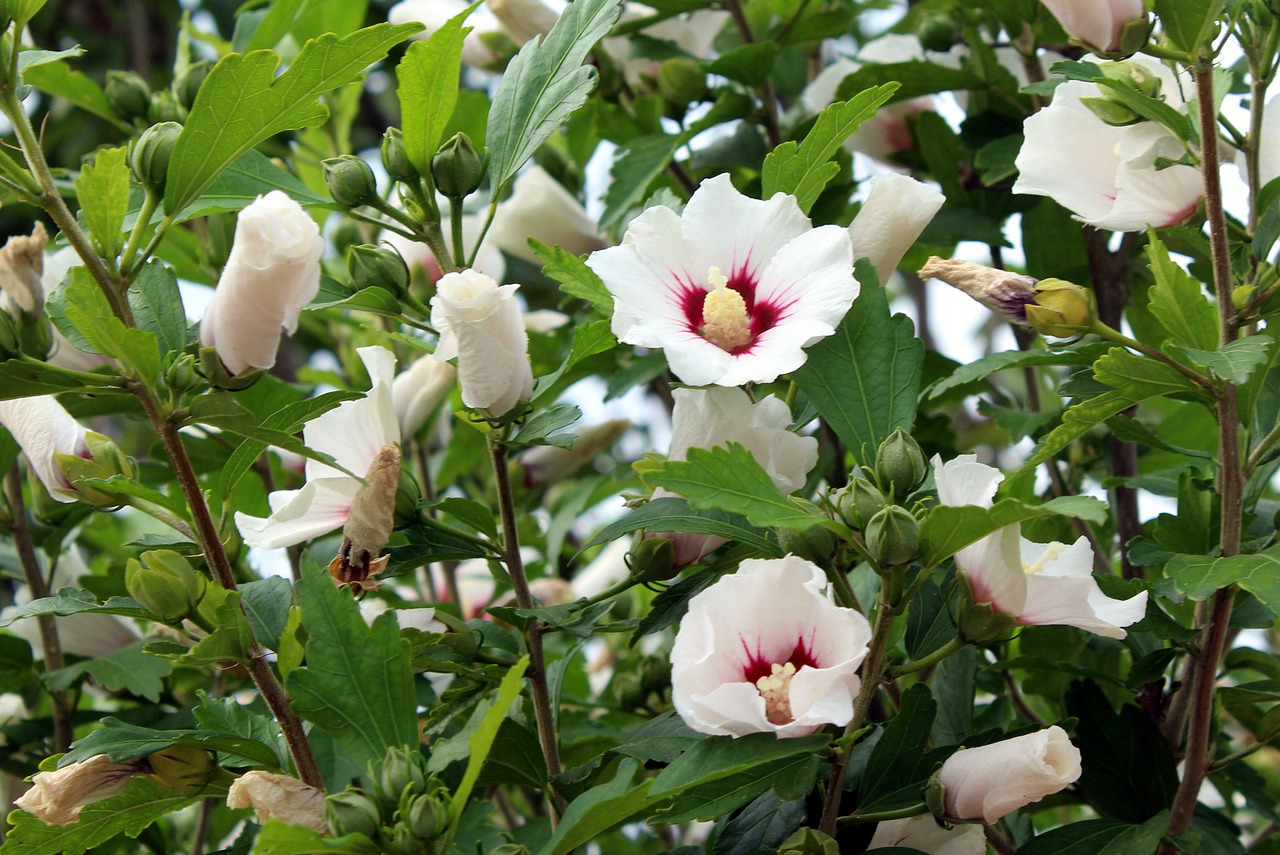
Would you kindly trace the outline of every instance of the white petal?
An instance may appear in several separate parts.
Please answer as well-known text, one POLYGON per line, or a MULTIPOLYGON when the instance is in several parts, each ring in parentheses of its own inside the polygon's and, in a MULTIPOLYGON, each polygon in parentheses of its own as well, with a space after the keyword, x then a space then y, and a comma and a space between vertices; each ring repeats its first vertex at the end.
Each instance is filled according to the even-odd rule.
POLYGON ((935 481, 941 504, 949 506, 975 505, 986 508, 992 507, 996 490, 1005 476, 997 469, 977 462, 976 454, 964 454, 944 463, 937 454, 931 461, 934 469, 935 481))
POLYGON ((0 424, 9 430, 27 458, 32 469, 51 496, 59 502, 75 502, 79 496, 58 467, 54 454, 86 455, 85 429, 59 404, 54 396, 44 395, 0 401, 0 424))
POLYGON ((276 548, 295 545, 333 531, 344 525, 355 497, 361 486, 359 481, 344 476, 310 480, 302 489, 290 492, 289 500, 274 509, 269 518, 257 518, 237 511, 235 522, 246 544, 251 547, 276 548))
POLYGON ((945 196, 933 186, 904 175, 886 174, 872 178, 870 194, 849 228, 856 258, 868 258, 876 267, 882 284, 886 283, 908 250, 945 202, 945 196))
MULTIPOLYGON (((357 351, 369 374, 373 385, 363 398, 347 401, 321 415, 307 424, 303 431, 305 444, 313 450, 332 456, 337 463, 361 478, 384 446, 399 444, 400 431, 392 394, 394 377, 395 357, 388 349, 378 346, 360 347, 357 351)), ((340 471, 309 458, 305 465, 307 479, 344 476, 340 471)))
POLYGON ((726 276, 739 270, 757 271, 773 258, 785 245, 811 228, 811 223, 800 209, 794 197, 780 193, 765 201, 753 199, 737 191, 728 175, 722 174, 702 182, 686 206, 681 220, 694 275, 703 274, 712 266, 718 266, 726 276))
POLYGON ((1047 795, 1058 792, 1079 778, 1081 772, 1080 753, 1061 728, 1055 725, 1045 730, 983 746, 958 751, 946 761, 935 777, 945 786, 946 815, 959 819, 982 819, 990 823, 1021 807, 1038 801, 1047 795))

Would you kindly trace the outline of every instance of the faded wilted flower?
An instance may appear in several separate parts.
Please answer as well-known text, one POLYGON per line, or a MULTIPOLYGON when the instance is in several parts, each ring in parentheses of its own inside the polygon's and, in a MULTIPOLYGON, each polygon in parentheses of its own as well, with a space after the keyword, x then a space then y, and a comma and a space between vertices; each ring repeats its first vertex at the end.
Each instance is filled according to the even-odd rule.
POLYGON ((305 827, 326 835, 330 831, 325 815, 325 795, 322 791, 292 777, 260 770, 251 770, 233 781, 227 794, 227 806, 232 809, 253 808, 259 822, 264 823, 274 818, 289 824, 305 827))
POLYGON ((46 824, 60 826, 72 824, 78 820, 83 807, 123 793, 134 776, 151 770, 145 758, 122 762, 113 762, 104 753, 84 761, 70 764, 56 770, 37 773, 32 780, 32 787, 15 802, 16 806, 32 814, 46 824))
POLYGON ((936 278, 959 289, 991 310, 1003 316, 1009 321, 1023 327, 1029 327, 1026 311, 1026 306, 1034 301, 1037 280, 1031 277, 956 259, 943 259, 933 255, 918 272, 919 277, 926 280, 936 278))
POLYGON ((0 252, 0 291, 24 313, 33 314, 43 311, 44 295, 42 281, 44 253, 47 242, 47 233, 42 223, 37 222, 30 236, 16 236, 9 238, 0 252))
POLYGON ((401 453, 397 445, 385 445, 364 474, 366 483, 360 488, 351 504, 343 530, 343 541, 339 553, 329 565, 329 572, 340 586, 347 586, 361 592, 376 590, 380 585, 374 577, 386 567, 390 556, 381 555, 393 528, 396 494, 400 476, 401 453))
POLYGON ((595 223, 575 197, 541 167, 534 166, 515 179, 512 196, 500 203, 489 233, 489 240, 504 252, 535 264, 542 264, 528 244, 529 237, 551 247, 557 246, 575 255, 580 255, 607 247, 610 243, 599 234, 595 223))

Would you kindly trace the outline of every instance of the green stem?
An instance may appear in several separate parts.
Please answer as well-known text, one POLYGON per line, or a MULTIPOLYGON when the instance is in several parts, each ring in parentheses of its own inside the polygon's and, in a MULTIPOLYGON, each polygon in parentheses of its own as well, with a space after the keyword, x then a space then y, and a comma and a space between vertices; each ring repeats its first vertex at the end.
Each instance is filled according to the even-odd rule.
POLYGON ((592 596, 578 601, 581 606, 588 607, 607 600, 626 592, 639 584, 639 582, 633 578, 629 577, 592 596))
POLYGON ((497 189, 495 187, 495 200, 490 203, 486 213, 486 217, 477 240, 468 259, 467 264, 468 267, 474 267, 479 252, 485 238, 491 226, 495 216, 498 204, 496 200, 497 189))
POLYGON ((842 825, 849 824, 853 825, 866 824, 899 819, 909 818, 922 815, 929 812, 928 806, 922 802, 906 807, 893 810, 874 812, 858 812, 839 818, 838 822, 842 825))
POLYGON ((890 675, 895 678, 919 671, 937 664, 965 646, 967 642, 958 635, 936 650, 920 658, 900 666, 889 669, 890 675))
MULTIPOLYGON (((1188 366, 1181 363, 1159 350, 1127 336, 1096 318, 1087 330, 1105 339, 1116 342, 1166 364, 1175 369, 1201 387, 1213 391, 1214 385, 1211 380, 1188 366)), ((1230 297, 1228 294, 1227 305, 1231 307, 1230 297)))
POLYGON ((163 239, 176 222, 176 214, 169 214, 159 224, 144 248, 139 254, 131 267, 125 269, 130 280, 136 277, 147 260, 154 255, 163 239))
MULTIPOLYGON (((147 233, 149 223, 160 201, 160 195, 147 187, 142 206, 135 221, 134 226, 120 260, 120 268, 125 271, 132 271, 134 259, 141 244, 143 236, 147 233)), ((149 255, 144 255, 140 260, 140 264, 144 264, 149 255)))
POLYGON ((463 207, 461 198, 450 198, 450 221, 453 250, 453 259, 467 259, 464 244, 462 220, 463 220, 463 207))

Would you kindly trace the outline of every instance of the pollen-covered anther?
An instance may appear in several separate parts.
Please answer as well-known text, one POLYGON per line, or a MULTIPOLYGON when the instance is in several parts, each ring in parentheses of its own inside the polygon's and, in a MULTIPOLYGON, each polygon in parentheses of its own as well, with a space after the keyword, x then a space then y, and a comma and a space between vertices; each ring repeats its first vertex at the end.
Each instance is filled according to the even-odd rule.
POLYGON ((701 332, 704 338, 727 352, 732 352, 752 341, 751 321, 744 298, 736 291, 728 287, 727 280, 718 267, 712 266, 708 274, 709 283, 713 286, 704 299, 703 308, 703 326, 701 332))
POLYGON ((790 700, 790 684, 797 670, 794 664, 788 662, 784 664, 772 663, 770 675, 760 677, 756 682, 756 686, 766 705, 766 716, 769 722, 775 725, 783 725, 793 721, 790 700))
POLYGON ((1042 555, 1034 562, 1023 562, 1023 568, 1025 574, 1034 575, 1041 573, 1047 565, 1058 558, 1061 554, 1064 548, 1064 544, 1055 542, 1045 545, 1046 547, 1042 555))

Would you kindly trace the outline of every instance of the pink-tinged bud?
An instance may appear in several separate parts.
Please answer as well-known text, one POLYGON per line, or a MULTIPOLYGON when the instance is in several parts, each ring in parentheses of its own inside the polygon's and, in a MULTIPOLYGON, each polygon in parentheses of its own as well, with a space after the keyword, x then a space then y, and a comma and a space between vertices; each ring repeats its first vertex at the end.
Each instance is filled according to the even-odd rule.
POLYGON ((76 502, 80 495, 59 466, 57 456, 61 454, 87 459, 89 455, 85 429, 51 396, 36 396, 5 401, 0 401, 0 424, 9 430, 27 458, 32 469, 51 496, 61 502, 76 502))
POLYGON ((37 222, 30 236, 17 236, 9 238, 0 252, 0 292, 20 310, 27 314, 35 314, 43 311, 44 293, 42 282, 44 252, 47 241, 47 233, 42 223, 37 222))
POLYGON ((886 174, 872 179, 870 193, 849 229, 856 259, 867 258, 875 265, 882 284, 886 283, 912 245, 945 202, 945 196, 933 186, 904 175, 886 174))
POLYGON ((264 823, 273 818, 325 834, 330 831, 325 815, 325 797, 322 791, 295 778, 259 770, 254 770, 246 773, 231 783, 227 797, 227 806, 232 809, 253 808, 259 822, 264 823))
POLYGON ((499 205, 489 236, 491 243, 510 255, 537 264, 542 264, 527 243, 532 238, 547 246, 557 246, 575 255, 580 255, 607 247, 610 243, 598 233, 595 222, 586 212, 581 203, 541 167, 533 167, 515 180, 512 196, 499 205))
POLYGON ((1093 52, 1107 57, 1128 56, 1136 52, 1146 43, 1151 27, 1143 0, 1042 0, 1043 5, 1050 11, 1068 34, 1093 52))
POLYGON ((282 331, 295 332, 301 309, 317 295, 320 278, 319 261, 325 247, 317 226, 299 204, 279 190, 261 196, 239 213, 234 244, 212 300, 200 324, 200 347, 213 347, 231 377, 253 369, 269 369, 274 365, 282 331))
POLYGON ((392 398, 402 437, 413 437, 442 403, 452 389, 456 380, 457 370, 450 364, 427 356, 418 359, 405 371, 396 376, 392 384, 392 398))
POLYGON ((434 356, 441 361, 456 357, 463 402, 466 406, 484 412, 489 418, 500 420, 518 417, 533 394, 533 377, 528 355, 528 338, 514 293, 518 285, 500 286, 491 278, 471 269, 445 275, 440 279, 436 296, 431 299, 431 321, 440 334, 440 341, 434 356))
POLYGON ((72 824, 79 819, 82 808, 123 793, 134 776, 151 770, 145 759, 114 763, 104 754, 52 771, 39 772, 33 777, 31 789, 15 801, 15 805, 49 825, 62 826, 72 824))
POLYGON ((1035 286, 1038 280, 1031 277, 955 259, 948 260, 933 256, 917 274, 924 280, 936 278, 962 291, 993 311, 1003 315, 1009 322, 1028 328, 1026 306, 1035 301, 1035 286))
POLYGON ((1062 728, 1055 725, 1044 730, 979 747, 962 749, 947 759, 935 776, 944 788, 945 816, 954 819, 994 822, 1013 811, 1062 790, 1078 779, 1081 773, 1081 755, 1062 728))

